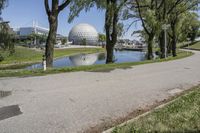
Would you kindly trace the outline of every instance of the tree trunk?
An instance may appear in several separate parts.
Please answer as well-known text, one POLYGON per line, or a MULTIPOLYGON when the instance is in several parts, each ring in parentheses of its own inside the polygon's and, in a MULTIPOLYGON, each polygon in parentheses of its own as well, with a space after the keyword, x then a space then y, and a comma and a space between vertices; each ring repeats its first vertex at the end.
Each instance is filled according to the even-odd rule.
POLYGON ((148 43, 148 48, 147 59, 149 60, 153 59, 153 40, 154 36, 150 35, 152 36, 149 36, 148 43))
POLYGON ((46 47, 45 56, 46 54, 46 59, 47 67, 52 67, 53 65, 54 48, 54 46, 56 42, 56 38, 58 23, 58 17, 57 15, 53 15, 49 17, 49 24, 50 30, 47 38, 46 47))
POLYGON ((167 47, 167 51, 168 55, 170 55, 172 50, 172 43, 171 39, 168 39, 168 43, 169 42, 167 47))
POLYGON ((172 40, 172 53, 173 57, 177 56, 176 51, 176 32, 175 34, 173 33, 174 34, 172 40))
POLYGON ((118 20, 118 13, 120 13, 116 10, 117 8, 117 2, 116 0, 110 1, 112 0, 107 0, 107 6, 108 6, 106 10, 105 24, 106 36, 106 45, 107 55, 106 64, 112 63, 114 62, 113 58, 114 52, 113 54, 114 50, 114 47, 117 42, 117 38, 118 32, 117 28, 118 20))
POLYGON ((165 35, 164 31, 162 31, 159 37, 160 48, 161 56, 160 58, 165 58, 165 35))
POLYGON ((113 61, 113 52, 112 48, 110 31, 112 21, 111 10, 109 7, 110 5, 110 0, 107 0, 107 7, 105 17, 105 24, 106 38, 106 49, 107 53, 106 64, 114 62, 113 61))
MULTIPOLYGON (((160 35, 160 46, 161 54, 161 58, 165 58, 165 42, 166 44, 165 39, 165 32, 163 29, 160 35)), ((166 15, 167 11, 166 13, 167 5, 166 0, 163 0, 164 3, 163 4, 164 8, 163 6, 163 12, 162 21, 166 23, 165 21, 166 17, 167 13, 166 15)))
POLYGON ((173 57, 177 56, 176 51, 177 38, 176 31, 176 26, 174 23, 172 26, 172 33, 173 31, 172 35, 173 33, 172 38, 172 53, 173 57))
POLYGON ((114 56, 113 55, 114 49, 114 45, 113 47, 110 43, 110 45, 106 45, 107 54, 106 63, 106 64, 113 63, 114 62, 113 58, 114 56))

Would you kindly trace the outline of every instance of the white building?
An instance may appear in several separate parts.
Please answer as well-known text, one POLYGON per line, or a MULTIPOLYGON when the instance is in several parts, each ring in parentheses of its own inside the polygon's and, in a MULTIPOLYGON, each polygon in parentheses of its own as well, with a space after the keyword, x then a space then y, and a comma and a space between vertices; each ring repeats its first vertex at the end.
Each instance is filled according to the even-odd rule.
POLYGON ((70 32, 69 35, 69 41, 73 43, 71 44, 78 45, 85 45, 83 44, 90 45, 98 45, 98 33, 94 27, 90 25, 85 23, 80 23, 82 24, 79 24, 73 27, 70 32))
POLYGON ((35 27, 23 27, 19 28, 18 34, 20 35, 18 36, 27 36, 33 34, 47 35, 49 31, 49 29, 37 26, 33 26, 35 27))

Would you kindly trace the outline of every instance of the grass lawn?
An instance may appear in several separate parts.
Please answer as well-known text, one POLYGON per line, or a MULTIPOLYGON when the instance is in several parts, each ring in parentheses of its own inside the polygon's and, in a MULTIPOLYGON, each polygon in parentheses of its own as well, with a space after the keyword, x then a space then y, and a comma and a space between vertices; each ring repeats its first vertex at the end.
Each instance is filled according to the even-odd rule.
POLYGON ((177 133, 199 133, 200 131, 200 86, 196 87, 191 91, 189 93, 179 97, 173 101, 169 104, 159 109, 154 110, 152 113, 148 114, 145 116, 143 116, 136 120, 131 123, 125 125, 121 127, 117 127, 111 132, 114 133, 159 133, 163 132, 166 133, 170 132, 177 133))
MULTIPOLYGON (((36 62, 42 60, 42 51, 38 51, 31 49, 23 47, 18 46, 18 47, 15 48, 15 53, 13 55, 9 56, 6 57, 4 61, 0 62, 0 65, 7 64, 17 64, 21 63, 36 62)), ((7 54, 7 52, 4 52, 4 54, 7 54)))
POLYGON ((82 71, 88 71, 101 72, 105 72, 113 70, 118 68, 121 69, 127 69, 131 67, 132 66, 144 64, 160 62, 173 60, 183 58, 189 56, 190 56, 194 53, 182 51, 178 51, 177 53, 177 57, 168 57, 167 59, 163 59, 149 60, 138 62, 134 62, 114 64, 104 64, 98 65, 84 66, 72 67, 56 68, 48 69, 48 70, 44 72, 44 71, 40 69, 30 70, 0 70, 0 77, 5 77, 22 76, 37 76, 51 74, 67 72, 82 71))
POLYGON ((200 42, 198 42, 194 43, 193 45, 191 45, 188 47, 187 48, 196 50, 200 50, 200 42))
MULTIPOLYGON (((31 64, 39 62, 43 61, 42 60, 42 56, 44 53, 43 51, 31 49, 23 47, 17 46, 15 50, 17 51, 11 56, 7 56, 4 61, 0 62, 0 68, 5 68, 3 69, 12 68, 18 68, 31 64)), ((55 58, 72 55, 74 54, 85 53, 91 53, 102 52, 105 50, 101 48, 72 48, 70 49, 55 49, 54 55, 54 59, 55 58)), ((0 51, 2 53, 7 54, 6 52, 0 51)))
POLYGON ((200 50, 200 41, 195 41, 197 42, 190 43, 188 42, 177 44, 178 48, 182 48, 194 50, 200 50))

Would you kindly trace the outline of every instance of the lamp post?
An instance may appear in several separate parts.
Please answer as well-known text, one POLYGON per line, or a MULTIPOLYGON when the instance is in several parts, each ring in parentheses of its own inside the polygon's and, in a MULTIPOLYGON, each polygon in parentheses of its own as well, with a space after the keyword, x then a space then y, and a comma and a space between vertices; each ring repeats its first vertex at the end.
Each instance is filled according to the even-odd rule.
POLYGON ((46 72, 47 67, 46 66, 46 62, 45 55, 43 55, 42 64, 44 72, 45 70, 46 72))
POLYGON ((171 26, 168 24, 163 24, 162 27, 163 31, 164 29, 165 37, 165 59, 167 56, 167 29, 171 26))

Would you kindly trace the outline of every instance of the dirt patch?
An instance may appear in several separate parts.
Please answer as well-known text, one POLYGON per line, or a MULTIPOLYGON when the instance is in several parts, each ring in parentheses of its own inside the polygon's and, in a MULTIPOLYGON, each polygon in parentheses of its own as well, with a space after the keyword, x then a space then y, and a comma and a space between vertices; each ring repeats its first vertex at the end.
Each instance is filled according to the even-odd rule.
POLYGON ((171 96, 167 99, 163 99, 162 101, 155 101, 154 104, 146 106, 147 107, 136 109, 138 110, 133 110, 133 111, 128 113, 126 116, 117 118, 116 119, 106 120, 108 121, 103 121, 103 122, 92 127, 90 127, 87 129, 79 133, 102 133, 102 132, 115 126, 117 126, 122 123, 134 118, 150 111, 156 108, 157 107, 162 107, 162 105, 164 105, 169 102, 172 101, 178 97, 185 94, 189 92, 195 88, 196 88, 196 86, 192 88, 188 90, 187 90, 175 95, 176 96, 171 96))
POLYGON ((7 106, 0 108, 0 121, 5 119, 9 119, 8 118, 16 116, 22 114, 22 111, 21 113, 20 109, 18 105, 13 105, 11 106, 7 106))
POLYGON ((135 110, 129 113, 124 117, 120 117, 118 118, 105 121, 99 124, 89 128, 82 132, 83 133, 101 133, 106 130, 113 127, 118 125, 133 118, 142 114, 149 111, 154 108, 162 104, 163 102, 164 104, 167 100, 166 99, 160 102, 155 103, 154 105, 146 106, 146 107, 135 110))

